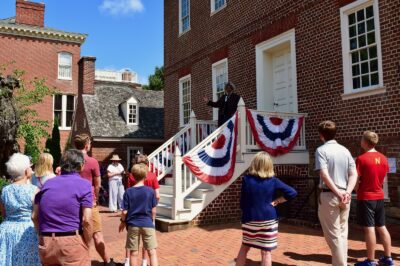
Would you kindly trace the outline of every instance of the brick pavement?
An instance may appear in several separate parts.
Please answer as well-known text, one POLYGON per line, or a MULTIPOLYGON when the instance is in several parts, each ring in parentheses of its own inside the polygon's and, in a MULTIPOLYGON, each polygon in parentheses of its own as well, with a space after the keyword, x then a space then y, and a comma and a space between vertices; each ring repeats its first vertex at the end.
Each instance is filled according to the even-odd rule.
MULTIPOLYGON (((167 233, 157 232, 158 242, 159 246, 158 251, 160 265, 165 266, 183 265, 187 266, 202 265, 206 266, 213 265, 234 265, 234 260, 241 243, 241 232, 239 224, 220 226, 194 227, 186 230, 167 233)), ((330 259, 329 250, 322 236, 321 230, 304 227, 289 225, 281 223, 280 225, 278 242, 279 246, 277 250, 273 251, 273 257, 274 265, 329 265, 330 259)), ((118 262, 124 262, 124 247, 126 232, 118 234, 119 217, 111 213, 102 212, 103 225, 105 238, 110 255, 118 262)), ((364 258, 365 254, 365 250, 360 231, 354 228, 350 231, 349 250, 349 263, 354 263, 357 258, 364 258)), ((390 227, 392 235, 394 248, 393 251, 395 259, 400 262, 400 226, 390 227)), ((247 265, 260 265, 260 253, 252 249, 249 253, 247 265)), ((91 253, 92 265, 100 265, 100 258, 92 246, 91 253)), ((381 255, 382 246, 378 246, 379 250, 378 255, 381 255)))

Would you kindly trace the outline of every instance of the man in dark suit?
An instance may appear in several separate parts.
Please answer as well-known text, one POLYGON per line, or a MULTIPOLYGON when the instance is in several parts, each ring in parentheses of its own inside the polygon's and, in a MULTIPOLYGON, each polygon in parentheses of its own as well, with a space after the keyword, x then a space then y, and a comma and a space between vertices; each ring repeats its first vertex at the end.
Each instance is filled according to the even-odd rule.
POLYGON ((241 97, 232 91, 236 90, 235 89, 235 85, 233 83, 229 82, 225 85, 224 91, 225 89, 225 94, 220 97, 216 102, 210 101, 207 96, 203 98, 206 103, 207 101, 207 105, 219 109, 218 112, 218 128, 222 125, 232 117, 235 113, 237 109, 238 103, 241 97))

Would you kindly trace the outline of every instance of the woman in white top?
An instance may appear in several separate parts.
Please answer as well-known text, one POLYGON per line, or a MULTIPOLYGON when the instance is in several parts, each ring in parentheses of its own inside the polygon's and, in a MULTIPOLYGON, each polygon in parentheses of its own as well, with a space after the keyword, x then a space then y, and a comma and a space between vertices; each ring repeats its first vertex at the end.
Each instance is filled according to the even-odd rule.
POLYGON ((42 153, 39 158, 38 161, 35 166, 35 172, 33 176, 32 174, 32 178, 31 183, 41 189, 45 182, 49 180, 50 179, 55 177, 55 175, 53 171, 53 158, 51 154, 47 153, 42 153))
POLYGON ((111 159, 112 163, 108 166, 107 170, 107 174, 109 179, 109 210, 112 212, 117 212, 118 208, 121 209, 124 192, 124 187, 122 181, 122 177, 124 174, 124 170, 123 166, 118 162, 121 161, 121 160, 118 155, 113 155, 111 159))

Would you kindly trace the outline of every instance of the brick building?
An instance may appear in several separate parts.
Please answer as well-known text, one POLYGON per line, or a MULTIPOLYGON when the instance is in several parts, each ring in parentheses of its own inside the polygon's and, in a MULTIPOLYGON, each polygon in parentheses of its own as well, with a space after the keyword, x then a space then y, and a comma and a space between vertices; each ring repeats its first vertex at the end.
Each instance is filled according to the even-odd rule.
POLYGON ((63 149, 70 134, 73 117, 76 96, 78 92, 78 62, 80 58, 81 46, 84 42, 87 36, 84 34, 67 32, 46 27, 44 22, 45 16, 45 5, 41 3, 37 3, 20 0, 16 0, 16 16, 11 18, 0 20, 0 64, 14 63, 9 66, 8 70, 17 69, 23 70, 27 73, 23 76, 27 83, 35 78, 45 78, 47 87, 56 87, 59 93, 51 97, 46 97, 40 107, 36 109, 41 119, 49 121, 50 126, 49 132, 50 134, 55 116, 60 120, 61 149, 63 149))
MULTIPOLYGON (((172 136, 188 121, 188 111, 193 110, 198 119, 215 119, 217 114, 203 103, 203 95, 216 99, 223 89, 223 85, 228 79, 237 85, 237 93, 242 96, 247 108, 277 112, 306 113, 305 133, 309 164, 304 166, 282 165, 277 166, 279 176, 316 176, 313 170, 315 150, 321 143, 318 137, 317 126, 319 122, 328 119, 336 121, 339 129, 336 140, 350 149, 354 157, 362 153, 359 144, 361 134, 368 129, 377 132, 380 136, 379 150, 392 159, 398 170, 388 175, 388 215, 399 218, 400 198, 400 87, 400 22, 398 15, 400 8, 400 0, 382 0, 286 1, 219 0, 201 1, 179 0, 165 2, 165 96, 164 100, 165 120, 165 133, 167 137, 172 136)), ((211 216, 214 221, 225 221, 229 215, 237 220, 238 212, 234 209, 238 202, 225 200, 237 197, 239 186, 233 185, 220 195, 199 217, 211 216)), ((310 188, 310 181, 295 181, 299 189, 310 188)), ((203 224, 208 221, 196 221, 203 224)))
POLYGON ((163 98, 164 96, 162 91, 146 91, 141 89, 140 84, 124 82, 114 82, 95 80, 95 57, 82 57, 79 63, 80 72, 82 73, 77 100, 77 109, 73 126, 72 135, 83 133, 87 133, 91 135, 93 140, 92 143, 91 155, 99 161, 104 166, 109 165, 109 160, 113 154, 118 154, 122 160, 122 163, 126 170, 129 165, 130 160, 135 156, 137 152, 149 154, 159 146, 164 141, 163 119, 163 98))

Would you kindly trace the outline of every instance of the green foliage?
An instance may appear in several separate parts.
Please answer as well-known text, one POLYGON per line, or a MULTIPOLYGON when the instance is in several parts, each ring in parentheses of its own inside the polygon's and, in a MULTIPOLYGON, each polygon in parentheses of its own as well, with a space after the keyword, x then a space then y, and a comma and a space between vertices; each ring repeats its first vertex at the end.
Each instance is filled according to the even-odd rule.
POLYGON ((51 138, 48 138, 46 142, 46 146, 45 150, 50 153, 53 157, 54 161, 53 166, 54 170, 59 165, 61 157, 60 137, 59 124, 57 119, 56 119, 52 130, 52 134, 51 138))
MULTIPOLYGON (((9 184, 11 183, 6 179, 1 177, 0 178, 0 194, 1 196, 1 192, 3 188, 4 187, 9 184)), ((1 215, 1 212, 0 214, 0 223, 2 222, 3 218, 1 215)))
POLYGON ((155 69, 155 73, 152 75, 150 75, 148 81, 149 81, 149 85, 143 85, 143 89, 146 90, 151 90, 160 91, 164 90, 164 66, 160 67, 156 67, 155 69))

